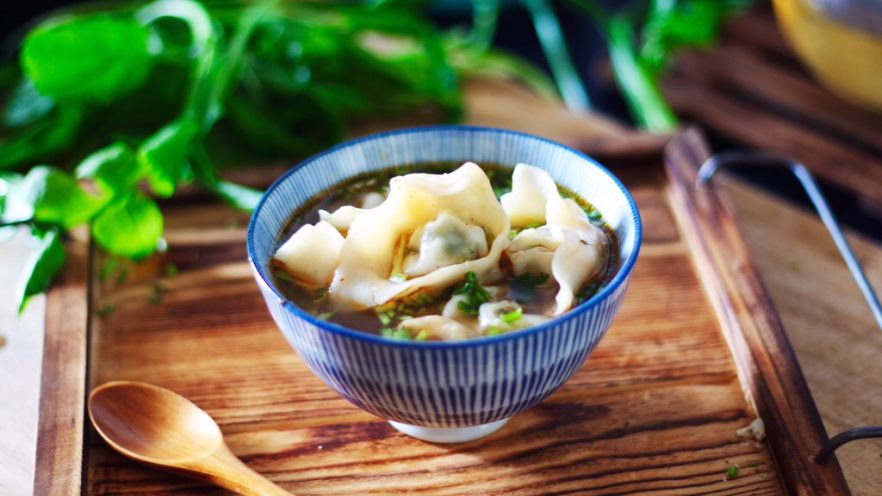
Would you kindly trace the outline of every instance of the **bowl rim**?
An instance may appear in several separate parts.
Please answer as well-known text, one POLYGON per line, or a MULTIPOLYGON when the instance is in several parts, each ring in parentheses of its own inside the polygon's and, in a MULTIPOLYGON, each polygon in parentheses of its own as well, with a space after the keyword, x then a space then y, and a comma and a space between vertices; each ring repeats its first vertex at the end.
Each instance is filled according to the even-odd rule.
POLYGON ((297 163, 276 179, 263 194, 253 211, 249 221, 246 240, 248 261, 258 278, 258 283, 265 285, 281 302, 284 309, 324 331, 371 343, 401 348, 455 349, 495 344, 536 334, 558 327, 562 323, 573 319, 603 302, 628 280, 638 257, 642 242, 642 222, 636 203, 630 193, 616 176, 592 157, 576 149, 550 139, 523 132, 486 126, 462 125, 430 125, 402 128, 379 132, 344 141, 297 163), (257 220, 265 202, 280 184, 301 167, 305 167, 319 159, 360 143, 396 135, 429 133, 441 131, 484 132, 513 135, 534 140, 569 151, 591 164, 611 179, 624 195, 634 222, 634 248, 610 283, 590 298, 560 316, 538 325, 502 334, 454 341, 429 341, 399 340, 352 329, 319 318, 300 308, 281 294, 269 280, 263 269, 256 262, 254 237, 257 220))

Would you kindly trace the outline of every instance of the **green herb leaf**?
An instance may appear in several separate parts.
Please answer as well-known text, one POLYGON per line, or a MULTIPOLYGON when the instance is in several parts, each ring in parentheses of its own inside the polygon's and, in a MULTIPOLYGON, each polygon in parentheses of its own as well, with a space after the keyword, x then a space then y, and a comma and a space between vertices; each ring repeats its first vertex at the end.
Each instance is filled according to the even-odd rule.
POLYGON ((143 175, 141 165, 132 149, 124 143, 118 142, 93 153, 84 159, 77 167, 75 172, 79 179, 94 179, 101 189, 108 194, 116 195, 129 192, 143 175))
POLYGON ((111 203, 95 220, 92 227, 92 232, 98 244, 113 254, 121 255, 131 258, 139 258, 149 255, 155 251, 161 238, 163 230, 163 218, 160 210, 154 201, 138 193, 133 193, 111 203))
POLYGON ((151 69, 152 59, 148 49, 148 32, 131 17, 104 13, 88 15, 58 16, 32 30, 24 40, 21 55, 22 68, 42 94, 61 100, 111 102, 141 85, 151 69))
POLYGON ((47 116, 55 106, 55 102, 50 98, 38 92, 32 80, 23 77, 12 91, 4 108, 3 117, 3 124, 8 128, 14 128, 23 127, 34 123, 47 116))
POLYGON ((0 169, 27 164, 31 165, 40 159, 54 155, 70 146, 78 135, 80 126, 84 118, 84 109, 75 106, 67 105, 55 109, 46 117, 31 125, 18 129, 4 138, 0 144, 0 169))
POLYGON ((22 186, 24 178, 21 174, 5 172, 7 173, 0 173, 0 224, 11 224, 24 222, 33 218, 33 202, 28 193, 22 186))
POLYGON ((32 241, 34 245, 25 264, 25 269, 23 273, 27 275, 18 293, 19 313, 23 311, 32 296, 45 291, 51 281, 63 266, 66 258, 64 249, 58 230, 54 228, 44 229, 35 227, 32 231, 32 241))
POLYGON ((138 160, 147 173, 148 179, 151 187, 156 194, 162 197, 168 197, 173 194, 177 185, 185 176, 188 165, 188 157, 198 130, 196 123, 188 119, 179 119, 162 128, 144 142, 138 150, 138 160))
POLYGON ((20 198, 26 198, 33 207, 33 218, 38 221, 52 224, 56 224, 68 229, 86 222, 92 218, 105 203, 105 199, 92 196, 84 191, 73 177, 58 169, 47 166, 39 166, 32 169, 19 185, 21 189, 20 198))

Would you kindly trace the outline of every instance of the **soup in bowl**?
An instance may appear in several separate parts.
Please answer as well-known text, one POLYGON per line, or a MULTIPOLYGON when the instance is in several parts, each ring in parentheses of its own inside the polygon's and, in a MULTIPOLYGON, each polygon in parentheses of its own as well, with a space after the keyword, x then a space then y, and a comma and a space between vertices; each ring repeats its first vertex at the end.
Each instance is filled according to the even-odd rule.
POLYGON ((632 197, 611 173, 584 154, 548 140, 507 130, 458 126, 443 126, 386 132, 347 142, 294 166, 268 189, 252 216, 248 234, 248 254, 262 293, 276 324, 312 370, 333 389, 364 410, 390 421, 395 428, 409 435, 434 442, 461 442, 484 436, 501 427, 507 419, 543 400, 579 368, 608 328, 621 303, 641 243, 640 219, 632 197))

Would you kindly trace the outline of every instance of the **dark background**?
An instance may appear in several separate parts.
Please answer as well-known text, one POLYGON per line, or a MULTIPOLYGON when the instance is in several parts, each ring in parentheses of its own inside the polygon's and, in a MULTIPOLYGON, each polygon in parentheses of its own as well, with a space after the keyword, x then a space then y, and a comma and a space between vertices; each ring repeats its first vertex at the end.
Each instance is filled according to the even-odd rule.
MULTIPOLYGON (((623 121, 631 122, 624 103, 613 85, 608 72, 604 42, 589 21, 583 16, 558 5, 558 16, 565 32, 571 55, 590 96, 594 109, 623 121)), ((513 5, 502 12, 494 42, 495 46, 518 54, 547 69, 546 65, 531 22, 524 9, 513 5)), ((82 2, 67 0, 43 0, 16 4, 13 10, 8 3, 0 20, 0 31, 3 35, 2 57, 15 56, 17 39, 40 17, 55 9, 82 2)), ((882 242, 882 222, 877 213, 867 212, 854 195, 835 186, 822 183, 822 188, 837 215, 843 223, 882 242)), ((737 175, 762 188, 787 198, 805 208, 811 208, 800 186, 787 172, 762 169, 740 170, 737 175)), ((431 11, 433 17, 440 26, 468 25, 470 13, 436 9, 431 11)), ((715 150, 738 148, 736 144, 710 131, 708 135, 715 150)), ((606 0, 607 5, 622 5, 622 1, 606 0)))

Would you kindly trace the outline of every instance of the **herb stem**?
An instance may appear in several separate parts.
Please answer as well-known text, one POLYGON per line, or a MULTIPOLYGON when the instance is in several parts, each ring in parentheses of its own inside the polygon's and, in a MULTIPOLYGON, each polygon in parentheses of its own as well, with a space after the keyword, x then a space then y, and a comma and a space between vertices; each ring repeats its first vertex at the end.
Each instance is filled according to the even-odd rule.
POLYGON ((617 83, 633 115, 639 126, 651 132, 666 133, 675 130, 678 124, 678 120, 662 96, 656 80, 652 78, 641 64, 634 45, 634 33, 630 22, 622 17, 612 17, 609 22, 607 34, 609 47, 610 59, 617 83))
POLYGON ((470 45, 482 53, 489 49, 496 31, 500 5, 498 0, 473 0, 472 23, 472 28, 469 36, 470 45))
POLYGON ((574 66, 569 54, 560 24, 548 0, 522 0, 523 5, 529 12, 533 22, 536 33, 559 90, 564 101, 571 110, 582 112, 589 110, 591 106, 587 92, 574 66))

